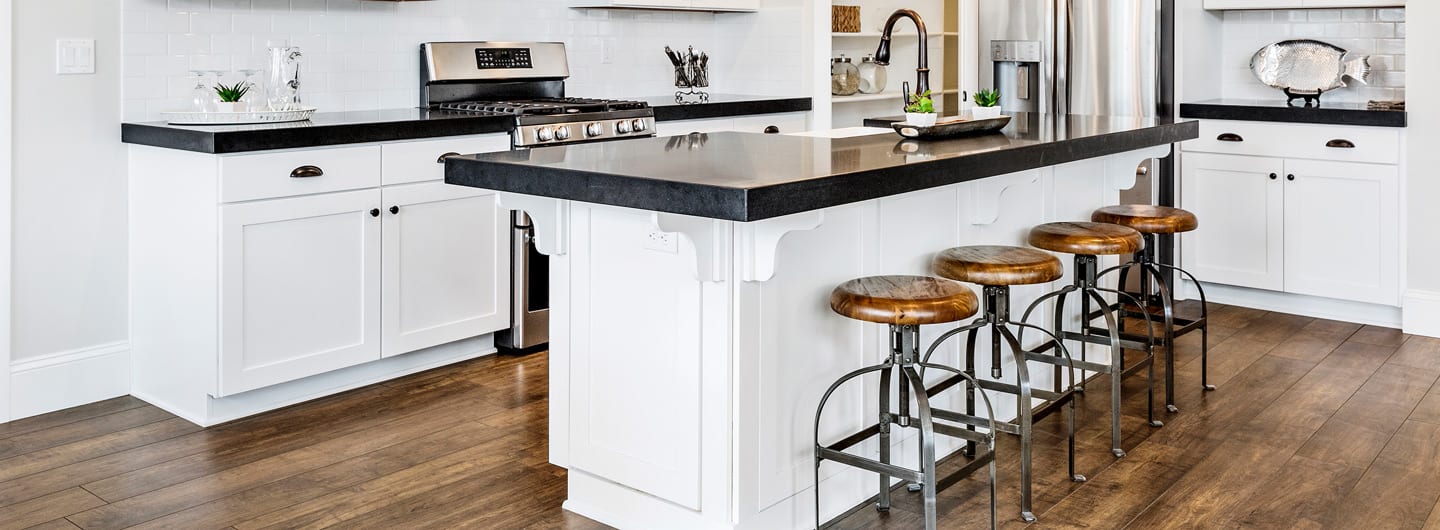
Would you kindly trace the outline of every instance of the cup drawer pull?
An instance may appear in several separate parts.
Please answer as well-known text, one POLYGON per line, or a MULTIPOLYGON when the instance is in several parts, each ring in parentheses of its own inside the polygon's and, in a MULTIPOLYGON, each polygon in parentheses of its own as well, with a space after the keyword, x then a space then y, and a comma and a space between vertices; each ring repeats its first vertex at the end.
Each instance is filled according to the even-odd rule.
POLYGON ((462 154, 455 152, 447 152, 447 153, 440 155, 436 162, 439 164, 444 164, 448 158, 459 156, 462 154))
POLYGON ((1326 147, 1331 148, 1338 148, 1351 149, 1356 148, 1356 144, 1351 141, 1343 139, 1335 139, 1327 142, 1326 147))
POLYGON ((1217 141, 1228 142, 1244 142, 1244 138, 1238 134, 1232 133, 1224 133, 1217 136, 1217 141))
POLYGON ((320 167, 312 165, 306 165, 295 168, 290 175, 291 178, 310 178, 323 176, 324 172, 320 167))

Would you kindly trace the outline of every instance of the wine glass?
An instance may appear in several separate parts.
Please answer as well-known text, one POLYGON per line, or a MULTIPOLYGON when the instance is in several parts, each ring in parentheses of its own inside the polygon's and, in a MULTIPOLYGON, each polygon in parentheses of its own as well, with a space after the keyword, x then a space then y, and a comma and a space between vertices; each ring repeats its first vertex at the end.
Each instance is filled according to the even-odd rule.
POLYGON ((205 77, 208 71, 200 69, 196 69, 189 72, 193 76, 195 84, 191 92, 191 110, 198 112, 207 112, 211 111, 213 107, 211 104, 213 90, 207 85, 205 77))

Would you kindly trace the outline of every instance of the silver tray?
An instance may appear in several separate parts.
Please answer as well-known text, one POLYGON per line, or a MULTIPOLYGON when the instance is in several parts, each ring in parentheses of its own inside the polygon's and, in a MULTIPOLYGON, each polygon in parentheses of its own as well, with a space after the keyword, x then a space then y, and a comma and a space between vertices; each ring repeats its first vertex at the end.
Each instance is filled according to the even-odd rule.
POLYGON ((162 116, 172 125, 228 125, 295 122, 309 120, 318 109, 311 107, 299 107, 289 110, 277 111, 217 112, 203 112, 185 111, 161 112, 162 116))
POLYGON ((952 138, 985 134, 998 132, 1009 124, 1012 118, 1004 115, 996 118, 976 120, 960 118, 937 122, 935 125, 927 127, 918 126, 903 122, 893 123, 892 127, 897 133, 906 138, 928 140, 952 138))

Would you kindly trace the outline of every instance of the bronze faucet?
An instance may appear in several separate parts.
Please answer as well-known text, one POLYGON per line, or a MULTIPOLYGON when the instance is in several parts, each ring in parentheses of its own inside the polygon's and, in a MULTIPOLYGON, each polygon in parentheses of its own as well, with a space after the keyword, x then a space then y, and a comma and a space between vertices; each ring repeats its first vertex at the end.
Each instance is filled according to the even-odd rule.
MULTIPOLYGON (((917 85, 916 94, 924 94, 930 90, 928 60, 928 37, 925 24, 918 13, 909 9, 902 9, 894 12, 889 18, 884 28, 879 47, 875 55, 875 62, 880 65, 886 66, 890 65, 890 47, 894 26, 901 18, 910 18, 917 27, 919 40, 917 46, 919 50, 917 73, 917 85)), ((910 99, 911 95, 906 93, 906 102, 910 99)))

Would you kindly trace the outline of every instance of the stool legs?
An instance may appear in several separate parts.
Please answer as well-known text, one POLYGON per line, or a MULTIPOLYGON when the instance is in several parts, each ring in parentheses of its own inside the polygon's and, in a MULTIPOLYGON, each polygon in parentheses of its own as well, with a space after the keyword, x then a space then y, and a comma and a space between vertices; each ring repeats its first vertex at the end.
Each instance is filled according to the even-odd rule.
POLYGON ((1202 286, 1194 275, 1178 267, 1157 262, 1154 256, 1155 234, 1143 234, 1146 244, 1144 250, 1137 254, 1134 261, 1103 272, 1101 276, 1116 270, 1120 271, 1120 285, 1122 290, 1127 283, 1129 272, 1132 267, 1140 269, 1140 311, 1148 315, 1158 302, 1164 319, 1164 335, 1161 344, 1166 348, 1166 386, 1165 397, 1167 410, 1172 413, 1180 411, 1174 402, 1174 341, 1179 334, 1199 328, 1201 334, 1201 374, 1202 390, 1212 391, 1216 388, 1208 383, 1208 303, 1202 286), (1184 321, 1174 315, 1174 291, 1170 278, 1173 273, 1189 279, 1196 286, 1201 304, 1201 315, 1199 319, 1184 321))
POLYGON ((931 369, 951 373, 970 386, 978 384, 972 376, 954 368, 922 362, 919 356, 919 326, 890 326, 890 355, 884 363, 850 372, 832 384, 823 395, 817 406, 814 423, 814 464, 816 529, 821 527, 820 466, 822 461, 829 460, 880 474, 877 510, 886 511, 891 506, 890 483, 892 476, 920 485, 926 530, 935 530, 937 525, 936 500, 939 486, 936 474, 936 433, 963 439, 970 443, 985 443, 988 451, 956 473, 967 474, 982 465, 989 466, 991 527, 996 528, 996 462, 994 456, 995 423, 993 408, 988 397, 982 394, 989 417, 981 422, 991 430, 983 435, 971 428, 935 423, 937 418, 959 423, 974 418, 931 408, 930 396, 945 389, 927 389, 921 371, 931 369), (820 422, 825 405, 836 391, 846 383, 873 372, 881 372, 879 423, 830 446, 822 446, 819 441, 820 422), (891 425, 919 429, 920 460, 919 471, 890 464, 891 425), (878 461, 850 454, 843 451, 875 435, 879 436, 881 447, 878 461), (895 376, 900 379, 898 413, 891 413, 890 388, 895 376), (917 417, 911 416, 909 408, 913 393, 917 417))

